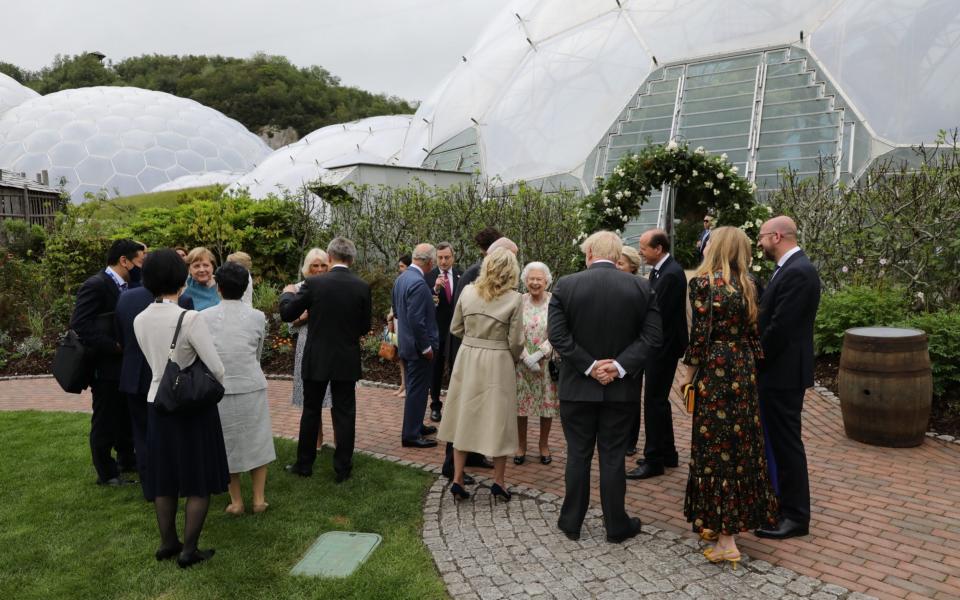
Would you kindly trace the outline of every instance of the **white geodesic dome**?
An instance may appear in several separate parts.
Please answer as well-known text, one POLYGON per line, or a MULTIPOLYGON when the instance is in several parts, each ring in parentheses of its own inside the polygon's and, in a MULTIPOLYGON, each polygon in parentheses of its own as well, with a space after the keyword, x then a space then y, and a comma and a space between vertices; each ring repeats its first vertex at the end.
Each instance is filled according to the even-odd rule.
POLYGON ((28 87, 24 86, 6 74, 0 73, 0 114, 26 101, 39 96, 39 94, 28 87))
POLYGON ((83 202, 83 193, 104 190, 109 194, 129 195, 142 193, 182 176, 213 171, 248 171, 269 154, 270 148, 241 124, 217 111, 194 101, 159 92, 129 87, 93 87, 67 90, 28 100, 0 116, 0 167, 33 175, 43 170, 49 171, 51 185, 63 183, 74 202, 83 202))
POLYGON ((327 170, 335 167, 360 163, 381 165, 395 164, 411 120, 411 115, 392 115, 366 118, 357 121, 324 127, 313 132, 296 142, 276 150, 256 168, 234 182, 230 189, 246 188, 252 197, 259 198, 285 190, 296 191, 306 184, 316 180, 327 170))
POLYGON ((849 110, 869 131, 871 138, 891 146, 932 141, 940 129, 960 125, 960 1, 947 0, 519 0, 509 4, 492 22, 449 75, 418 108, 399 159, 402 165, 419 166, 438 149, 476 144, 481 172, 507 181, 530 180, 568 174, 584 179, 584 163, 631 101, 646 78, 661 66, 759 50, 779 45, 801 48, 818 62, 819 73, 845 96, 849 110))
POLYGON ((211 171, 203 173, 184 175, 166 183, 161 184, 153 188, 151 192, 173 191, 180 190, 217 185, 221 185, 228 186, 244 175, 244 173, 227 171, 211 171))

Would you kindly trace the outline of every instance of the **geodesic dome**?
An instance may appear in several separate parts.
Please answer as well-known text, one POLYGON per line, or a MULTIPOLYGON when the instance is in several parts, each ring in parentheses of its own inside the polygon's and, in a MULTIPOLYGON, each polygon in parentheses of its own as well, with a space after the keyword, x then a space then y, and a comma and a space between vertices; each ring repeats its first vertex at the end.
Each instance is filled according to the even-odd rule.
POLYGON ((39 94, 31 89, 21 84, 12 78, 0 72, 0 114, 26 101, 39 96, 39 94))
POLYGON ((313 132, 296 142, 276 150, 256 168, 234 182, 230 189, 246 188, 253 198, 261 198, 284 189, 295 192, 308 183, 316 180, 327 170, 335 167, 360 163, 382 165, 395 163, 411 120, 410 115, 392 115, 367 118, 348 123, 327 126, 313 132))
POLYGON ((153 188, 150 192, 172 191, 217 185, 221 185, 228 186, 245 174, 245 173, 225 171, 210 171, 205 173, 184 175, 166 183, 161 184, 153 188))
POLYGON ((750 179, 766 177, 789 165, 808 173, 817 158, 837 160, 837 176, 853 177, 875 158, 900 146, 935 140, 938 130, 960 124, 960 4, 953 0, 751 0, 518 0, 509 4, 416 112, 400 158, 400 164, 446 169, 474 170, 509 181, 551 180, 589 190, 595 176, 607 173, 620 156, 645 144, 685 139, 714 152, 726 152, 750 179))
POLYGON ((270 153, 269 147, 237 121, 194 101, 159 92, 129 87, 94 87, 67 90, 32 99, 0 115, 0 166, 31 175, 47 169, 52 186, 65 182, 65 188, 75 202, 82 202, 84 193, 105 190, 122 196, 146 192, 161 184, 189 174, 198 174, 216 170, 247 172, 270 153))

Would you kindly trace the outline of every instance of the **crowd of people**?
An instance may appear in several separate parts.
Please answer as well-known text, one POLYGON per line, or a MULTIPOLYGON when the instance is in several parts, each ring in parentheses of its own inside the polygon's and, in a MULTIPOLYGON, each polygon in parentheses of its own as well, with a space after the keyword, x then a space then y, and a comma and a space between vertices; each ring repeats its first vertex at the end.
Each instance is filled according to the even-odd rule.
MULTIPOLYGON (((638 535, 642 524, 625 511, 626 480, 654 478, 679 465, 669 394, 674 380, 693 385, 695 401, 684 514, 697 535, 712 543, 704 552, 710 562, 739 562, 736 536, 748 531, 773 540, 808 534, 810 516, 809 486, 800 426, 804 390, 813 384, 812 329, 821 290, 816 270, 797 245, 797 227, 788 217, 775 217, 762 225, 756 244, 778 266, 764 288, 752 275, 752 244, 740 228, 714 227, 709 217, 697 245, 703 260, 690 279, 670 253, 670 237, 661 229, 645 232, 634 250, 612 232, 598 231, 581 243, 586 269, 555 281, 546 262, 531 260, 521 267, 518 245, 491 226, 475 235, 483 259, 461 271, 450 242, 421 243, 399 260, 387 323, 401 366, 403 406, 400 441, 404 448, 431 448, 446 442, 443 470, 455 502, 471 499, 469 468, 493 468, 492 496, 499 501, 511 501, 506 466, 511 457, 515 469, 528 462, 528 419, 539 419, 536 461, 548 466, 553 460, 549 437, 553 419, 559 416, 566 443, 565 494, 557 525, 569 539, 578 539, 589 504, 592 457, 598 451, 601 504, 607 541, 617 543, 638 535), (645 442, 635 466, 624 463, 637 453, 641 426, 645 442)), ((266 511, 266 467, 276 459, 264 376, 260 364, 267 321, 253 306, 250 256, 234 252, 220 268, 207 248, 148 250, 138 242, 120 239, 110 247, 106 268, 82 284, 70 326, 94 354, 90 446, 98 484, 115 487, 133 482, 121 473, 137 471, 145 498, 154 503, 161 541, 156 560, 175 558, 183 568, 211 558, 213 550, 198 547, 212 495, 229 492, 228 514, 246 513, 240 475, 250 473, 253 513, 266 511), (168 359, 184 368, 199 359, 224 387, 223 401, 205 410, 183 414, 158 411, 153 403, 168 359), (183 537, 175 529, 180 497, 186 498, 183 537)), ((322 445, 321 409, 329 407, 334 431, 333 467, 337 484, 352 477, 357 383, 361 377, 361 338, 371 329, 371 287, 350 269, 357 256, 353 241, 340 237, 304 256, 300 281, 284 287, 278 312, 297 335, 292 404, 302 406, 296 458, 285 470, 309 478, 322 445)))

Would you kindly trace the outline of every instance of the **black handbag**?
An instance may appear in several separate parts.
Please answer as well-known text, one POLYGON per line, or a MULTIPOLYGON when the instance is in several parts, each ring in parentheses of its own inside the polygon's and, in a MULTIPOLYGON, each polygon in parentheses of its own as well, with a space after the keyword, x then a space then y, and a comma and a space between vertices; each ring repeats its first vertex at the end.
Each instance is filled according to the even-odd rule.
POLYGON ((65 392, 79 394, 89 386, 92 373, 92 366, 91 361, 93 353, 83 345, 77 333, 71 329, 61 337, 54 355, 52 373, 57 382, 65 392))
POLYGON ((552 358, 547 362, 549 375, 550 379, 554 382, 558 382, 560 378, 559 364, 559 359, 552 358))
POLYGON ((170 347, 170 356, 161 378, 154 401, 155 408, 162 413, 173 414, 195 413, 216 405, 224 397, 224 387, 212 374, 199 357, 188 367, 182 368, 171 358, 179 335, 184 317, 187 311, 182 311, 170 347))

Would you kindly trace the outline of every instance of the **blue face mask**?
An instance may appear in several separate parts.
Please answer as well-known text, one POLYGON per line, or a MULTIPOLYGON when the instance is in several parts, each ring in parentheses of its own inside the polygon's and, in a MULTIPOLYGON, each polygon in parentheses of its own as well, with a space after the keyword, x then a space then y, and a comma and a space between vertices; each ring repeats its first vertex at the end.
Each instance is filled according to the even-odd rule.
POLYGON ((129 282, 139 282, 141 279, 141 267, 135 266, 129 269, 128 273, 129 282))

